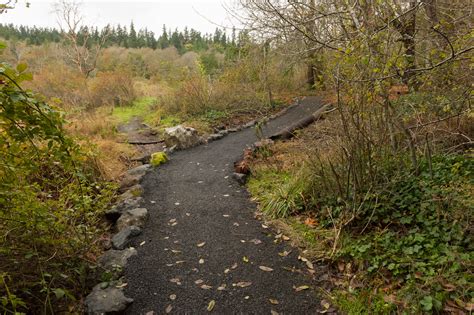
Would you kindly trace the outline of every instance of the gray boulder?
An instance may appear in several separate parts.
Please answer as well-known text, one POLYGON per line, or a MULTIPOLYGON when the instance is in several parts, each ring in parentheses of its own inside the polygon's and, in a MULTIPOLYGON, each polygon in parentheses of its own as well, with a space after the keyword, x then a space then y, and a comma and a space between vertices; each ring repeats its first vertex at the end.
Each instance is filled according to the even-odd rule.
POLYGON ((126 228, 132 226, 143 227, 148 217, 148 213, 147 209, 143 208, 134 208, 136 209, 128 210, 120 216, 120 217, 117 221, 117 227, 119 231, 121 231, 126 228))
POLYGON ((127 298, 124 294, 122 290, 115 287, 109 287, 102 290, 102 284, 97 284, 94 288, 92 292, 85 298, 85 303, 87 314, 92 315, 111 314, 115 314, 123 312, 127 307, 127 306, 133 302, 133 299, 127 298))
POLYGON ((176 145, 176 149, 185 149, 196 146, 202 143, 202 140, 198 133, 194 128, 186 127, 180 125, 173 127, 165 129, 164 137, 165 145, 170 148, 176 145))
POLYGON ((137 236, 141 234, 142 231, 140 227, 134 226, 130 226, 125 228, 121 231, 112 237, 112 244, 114 249, 116 249, 121 250, 126 248, 132 238, 137 236))
POLYGON ((117 268, 123 269, 127 264, 129 258, 138 254, 135 248, 129 248, 124 250, 110 250, 106 251, 103 255, 99 257, 98 262, 99 266, 106 270, 113 270, 117 268))

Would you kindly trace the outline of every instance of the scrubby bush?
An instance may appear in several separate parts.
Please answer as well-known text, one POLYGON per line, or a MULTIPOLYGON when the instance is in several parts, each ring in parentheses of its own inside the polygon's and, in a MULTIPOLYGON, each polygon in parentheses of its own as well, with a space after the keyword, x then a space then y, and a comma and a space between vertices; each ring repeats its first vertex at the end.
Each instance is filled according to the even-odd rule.
POLYGON ((66 135, 63 128, 64 119, 57 109, 39 100, 36 95, 19 87, 22 82, 30 77, 24 64, 19 64, 16 71, 5 63, 1 63, 0 72, 0 252, 0 308, 3 313, 32 313, 79 312, 73 308, 67 308, 87 289, 86 276, 87 263, 94 259, 97 241, 101 232, 100 215, 112 197, 111 185, 98 181, 91 165, 92 152, 86 147, 79 146, 76 141, 66 135))

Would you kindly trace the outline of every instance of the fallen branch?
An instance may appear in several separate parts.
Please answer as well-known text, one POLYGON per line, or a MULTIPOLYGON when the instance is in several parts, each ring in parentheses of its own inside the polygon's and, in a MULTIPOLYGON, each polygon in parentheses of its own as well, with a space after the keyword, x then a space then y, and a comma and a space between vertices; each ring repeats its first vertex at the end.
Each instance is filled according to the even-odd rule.
POLYGON ((302 119, 294 124, 270 136, 269 139, 274 140, 284 140, 292 138, 295 134, 293 133, 297 130, 302 129, 308 126, 314 122, 320 119, 324 119, 324 115, 331 112, 336 109, 327 110, 330 105, 326 104, 319 109, 311 115, 302 119))

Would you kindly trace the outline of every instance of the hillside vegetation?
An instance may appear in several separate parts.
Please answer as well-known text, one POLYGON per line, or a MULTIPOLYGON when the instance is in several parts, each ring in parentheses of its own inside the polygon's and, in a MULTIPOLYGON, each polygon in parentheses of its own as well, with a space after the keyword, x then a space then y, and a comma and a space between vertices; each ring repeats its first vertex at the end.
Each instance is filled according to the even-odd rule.
POLYGON ((241 6, 247 13, 243 18, 258 34, 266 34, 268 40, 281 44, 280 38, 287 38, 286 45, 293 44, 288 53, 306 56, 310 74, 315 77, 315 85, 326 92, 326 100, 333 108, 318 125, 299 133, 293 141, 268 148, 257 154, 249 189, 259 201, 262 210, 272 218, 285 218, 280 223, 314 253, 313 257, 333 264, 335 274, 329 277, 336 289, 327 295, 341 311, 351 314, 444 312, 460 314, 472 312, 474 307, 473 266, 474 163, 473 158, 474 117, 472 107, 474 32, 470 1, 379 1, 347 2, 330 1, 276 2, 242 1, 241 6))

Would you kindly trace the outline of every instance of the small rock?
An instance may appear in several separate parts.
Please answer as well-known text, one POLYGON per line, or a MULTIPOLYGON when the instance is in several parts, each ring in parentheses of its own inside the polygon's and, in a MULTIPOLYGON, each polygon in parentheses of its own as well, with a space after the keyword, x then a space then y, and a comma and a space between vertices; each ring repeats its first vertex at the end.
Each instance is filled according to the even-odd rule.
POLYGON ((219 133, 215 134, 213 134, 209 135, 207 139, 208 139, 209 142, 218 140, 224 137, 223 136, 223 135, 219 133))
POLYGON ((168 157, 166 153, 164 152, 156 152, 151 155, 151 159, 150 162, 153 167, 156 167, 167 162, 168 161, 168 157))
POLYGON ((119 193, 120 192, 125 192, 129 188, 138 184, 143 176, 142 174, 131 175, 127 173, 126 173, 122 179, 120 183, 119 193))
POLYGON ((105 289, 101 289, 101 284, 97 284, 94 288, 92 292, 85 298, 85 303, 87 314, 92 315, 106 314, 123 312, 127 307, 127 306, 133 302, 133 299, 127 298, 124 294, 122 290, 114 287, 109 287, 105 289))
POLYGON ((123 200, 122 202, 109 209, 105 212, 105 215, 107 219, 113 222, 116 222, 120 216, 128 210, 135 209, 133 208, 138 208, 139 204, 142 200, 142 197, 135 197, 137 198, 127 199, 123 200))
POLYGON ((116 268, 116 267, 123 268, 125 267, 129 258, 137 254, 137 250, 133 248, 129 248, 124 250, 110 250, 106 251, 103 255, 99 257, 98 262, 99 266, 107 270, 112 270, 116 268))
POLYGON ((120 203, 121 202, 128 199, 132 199, 138 197, 142 195, 144 191, 142 186, 138 184, 128 188, 128 190, 127 191, 120 195, 117 199, 120 203))
POLYGON ((257 121, 253 120, 247 123, 242 127, 247 128, 254 126, 256 123, 256 122, 257 121))
POLYGON ((270 139, 264 139, 260 141, 254 143, 254 148, 257 149, 263 148, 271 145, 275 142, 274 141, 270 139))
POLYGON ((136 209, 128 210, 123 214, 121 216, 117 221, 117 227, 119 231, 123 230, 124 228, 132 226, 143 227, 148 217, 148 213, 147 209, 143 208, 134 208, 136 209))
POLYGON ((127 171, 126 174, 129 175, 135 176, 136 175, 141 175, 141 176, 145 175, 147 171, 151 168, 151 165, 147 164, 145 164, 134 168, 127 171))
POLYGON ((228 130, 224 129, 225 130, 220 130, 218 133, 219 135, 224 136, 228 134, 230 132, 228 130))
POLYGON ((134 226, 130 226, 125 228, 115 235, 112 239, 112 244, 115 250, 116 249, 121 250, 125 248, 133 237, 140 235, 142 231, 140 227, 134 226))
POLYGON ((247 179, 247 175, 242 173, 233 173, 232 177, 240 184, 243 185, 245 184, 247 179))

